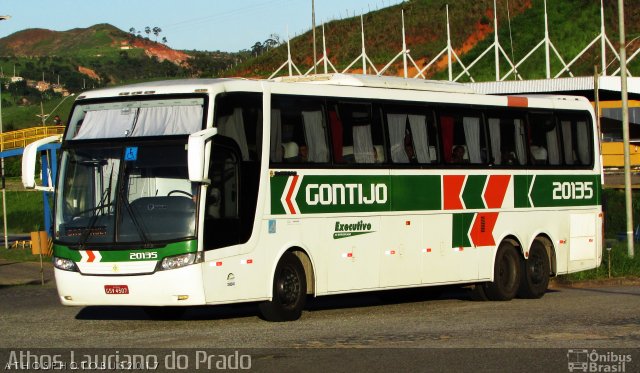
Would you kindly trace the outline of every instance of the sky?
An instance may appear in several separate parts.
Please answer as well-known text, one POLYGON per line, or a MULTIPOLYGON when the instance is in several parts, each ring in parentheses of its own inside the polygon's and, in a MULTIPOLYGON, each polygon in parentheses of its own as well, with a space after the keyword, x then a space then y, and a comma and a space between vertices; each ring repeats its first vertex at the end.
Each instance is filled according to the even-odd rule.
MULTIPOLYGON (((257 42, 263 42, 272 34, 276 34, 285 41, 288 33, 291 38, 311 29, 311 0, 88 0, 5 0, 0 3, 0 15, 8 15, 12 18, 0 22, 0 38, 28 28, 41 28, 59 31, 64 31, 75 28, 84 28, 100 23, 108 23, 128 32, 131 27, 142 31, 146 26, 162 28, 159 38, 165 37, 170 48, 184 50, 199 50, 235 52, 244 49, 250 49, 257 42)), ((336 19, 350 17, 399 3, 403 0, 315 0, 316 25, 336 19)))

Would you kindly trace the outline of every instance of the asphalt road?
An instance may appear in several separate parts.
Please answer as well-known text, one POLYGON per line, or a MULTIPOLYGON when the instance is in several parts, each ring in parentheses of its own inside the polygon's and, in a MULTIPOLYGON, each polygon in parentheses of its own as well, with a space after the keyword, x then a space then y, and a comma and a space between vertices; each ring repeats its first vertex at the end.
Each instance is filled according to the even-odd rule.
POLYGON ((203 369, 207 355, 240 353, 251 356, 253 370, 296 371, 303 367, 308 371, 420 371, 566 371, 570 351, 595 351, 611 361, 611 354, 630 354, 631 361, 625 363, 624 371, 640 371, 640 287, 635 286, 552 289, 540 300, 514 300, 507 302, 472 302, 466 289, 450 288, 437 298, 422 291, 397 295, 391 301, 379 293, 324 297, 310 300, 300 321, 285 323, 270 323, 259 319, 255 304, 190 308, 180 320, 151 321, 139 307, 98 307, 70 308, 59 305, 54 285, 0 286, 0 347, 4 355, 16 349, 58 348, 64 351, 92 348, 117 349, 122 354, 140 349, 147 354, 157 354, 161 360, 172 354, 184 355, 190 371, 195 369, 194 363, 203 360, 198 369, 203 369))

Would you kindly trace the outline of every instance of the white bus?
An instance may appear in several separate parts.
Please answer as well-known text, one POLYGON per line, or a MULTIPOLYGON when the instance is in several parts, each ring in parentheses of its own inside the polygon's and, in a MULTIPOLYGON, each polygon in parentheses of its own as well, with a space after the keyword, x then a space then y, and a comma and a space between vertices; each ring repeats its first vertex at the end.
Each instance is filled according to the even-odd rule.
MULTIPOLYGON (((62 305, 141 305, 151 313, 185 309, 176 306, 259 302, 262 315, 269 320, 294 320, 300 317, 308 296, 454 284, 474 284, 477 293, 491 300, 509 300, 515 297, 536 298, 543 296, 551 276, 593 268, 600 264, 602 247, 601 162, 593 110, 586 99, 562 96, 505 97, 478 95, 461 85, 431 81, 335 74, 270 80, 226 79, 153 82, 91 91, 77 97, 62 142, 62 152, 56 186, 53 234, 55 277, 62 305)), ((33 171, 37 144, 25 150, 23 182, 33 188, 33 171)))

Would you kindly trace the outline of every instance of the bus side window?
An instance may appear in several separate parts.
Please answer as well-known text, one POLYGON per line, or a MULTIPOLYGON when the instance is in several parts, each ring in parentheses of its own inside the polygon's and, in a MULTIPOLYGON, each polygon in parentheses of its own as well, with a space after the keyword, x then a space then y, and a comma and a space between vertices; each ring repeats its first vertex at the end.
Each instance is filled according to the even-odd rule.
POLYGON ((586 118, 562 116, 560 119, 560 125, 562 137, 563 152, 564 160, 566 165, 590 165, 593 159, 592 154, 593 150, 591 138, 592 135, 589 123, 586 118))
POLYGON ((444 155, 446 163, 455 164, 467 163, 472 164, 486 164, 488 160, 486 137, 482 116, 475 112, 470 111, 461 113, 443 112, 440 116, 440 133, 442 141, 444 155))
POLYGON ((270 161, 274 163, 327 163, 329 159, 329 148, 327 140, 327 128, 323 102, 318 99, 310 99, 278 95, 272 95, 270 146, 270 161))
POLYGON ((531 163, 536 166, 545 166, 543 165, 557 166, 561 164, 561 160, 560 145, 558 140, 559 132, 555 118, 549 113, 529 113, 529 153, 531 156, 531 163))
POLYGON ((330 121, 334 162, 338 164, 350 163, 363 164, 372 164, 385 162, 382 130, 382 126, 378 118, 373 115, 372 104, 368 102, 340 102, 329 105, 329 117, 330 121))
POLYGON ((234 93, 221 94, 216 97, 216 110, 214 124, 218 129, 218 134, 233 139, 237 144, 241 152, 243 161, 259 161, 261 157, 262 129, 262 108, 261 95, 254 93, 236 92, 234 93))
POLYGON ((329 161, 329 152, 327 144, 326 128, 323 113, 320 109, 316 111, 302 111, 303 125, 306 140, 306 144, 299 145, 299 152, 300 162, 325 163, 329 161))
POLYGON ((495 165, 508 167, 525 165, 527 161, 525 128, 524 124, 525 122, 521 117, 505 116, 498 116, 494 117, 493 113, 489 113, 488 120, 489 145, 491 152, 491 157, 490 162, 495 165))
POLYGON ((410 163, 429 164, 438 162, 438 154, 437 131, 432 111, 430 109, 417 106, 399 106, 395 107, 387 107, 386 114, 389 141, 391 150, 391 159, 393 163, 410 163))

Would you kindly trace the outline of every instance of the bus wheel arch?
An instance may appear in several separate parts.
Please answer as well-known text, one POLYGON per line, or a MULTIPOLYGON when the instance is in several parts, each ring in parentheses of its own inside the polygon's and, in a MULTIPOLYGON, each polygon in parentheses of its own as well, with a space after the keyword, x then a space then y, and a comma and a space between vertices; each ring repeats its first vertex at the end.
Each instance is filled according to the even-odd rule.
POLYGON ((306 278, 306 282, 307 286, 306 293, 307 295, 311 295, 315 294, 315 288, 316 284, 315 279, 315 273, 313 263, 311 259, 305 250, 299 247, 294 247, 287 251, 293 253, 301 262, 303 266, 306 278))
POLYGON ((309 277, 308 272, 312 272, 310 268, 311 261, 304 251, 291 249, 283 253, 279 259, 273 273, 272 280, 271 300, 260 303, 259 308, 261 315, 265 320, 278 322, 283 321, 293 321, 300 318, 306 302, 306 298, 308 290, 307 279, 309 277), (305 270, 306 266, 310 270, 305 270))

